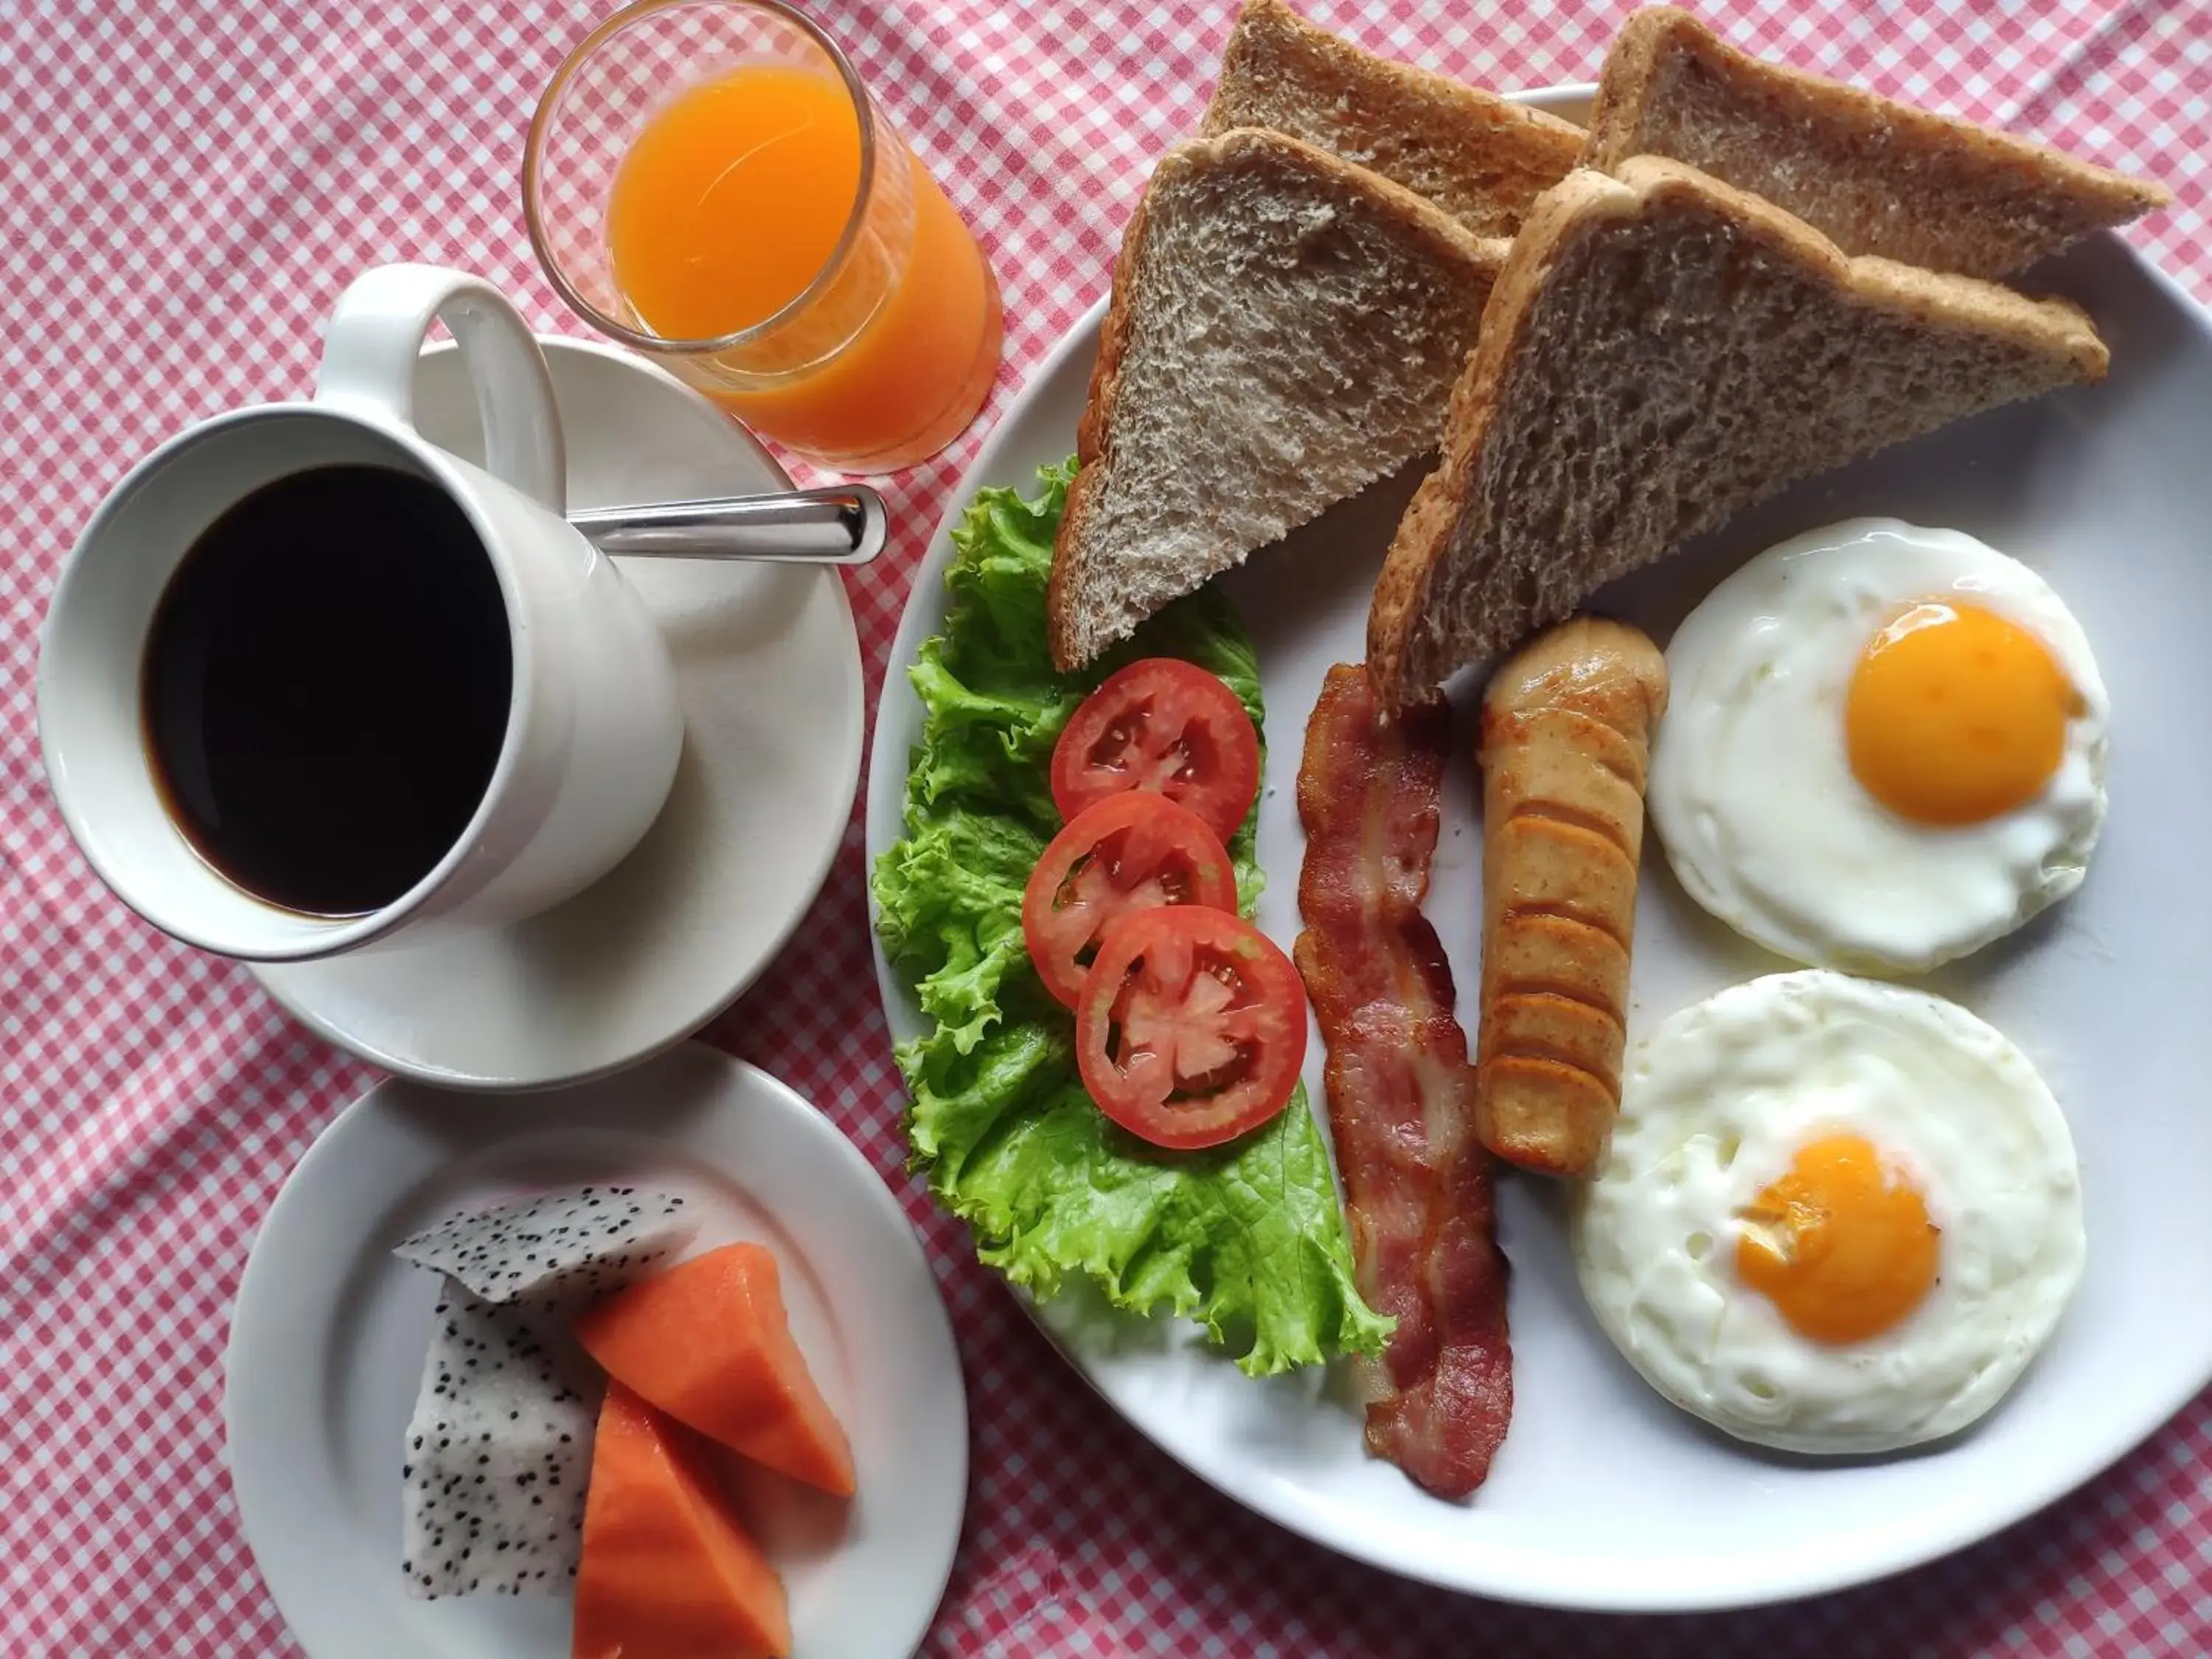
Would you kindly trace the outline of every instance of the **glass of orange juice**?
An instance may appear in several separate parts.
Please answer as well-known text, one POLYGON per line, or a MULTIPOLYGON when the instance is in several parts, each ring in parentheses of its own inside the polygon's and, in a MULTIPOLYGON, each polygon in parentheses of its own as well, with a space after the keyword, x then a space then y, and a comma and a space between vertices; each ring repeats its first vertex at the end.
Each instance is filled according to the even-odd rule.
POLYGON ((781 0, 641 0, 607 19, 563 62, 540 101, 529 135, 522 181, 529 233, 544 270, 567 301, 602 333, 654 357, 748 425, 812 459, 849 471, 887 471, 933 455, 967 427, 989 392, 1000 359, 1002 312, 995 277, 964 222, 878 110, 842 52, 808 18, 781 0))

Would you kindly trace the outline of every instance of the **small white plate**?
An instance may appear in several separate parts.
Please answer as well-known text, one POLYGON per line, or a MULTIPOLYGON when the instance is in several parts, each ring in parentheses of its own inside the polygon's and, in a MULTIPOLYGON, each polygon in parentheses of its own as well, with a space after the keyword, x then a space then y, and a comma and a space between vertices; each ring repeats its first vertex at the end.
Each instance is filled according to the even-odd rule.
MULTIPOLYGON (((841 842, 858 783, 866 696, 854 620, 837 572, 828 568, 625 558, 620 563, 668 637, 686 723, 685 749, 665 807, 631 855, 581 896, 521 924, 446 941, 252 969, 280 1004, 328 1040, 386 1069, 442 1086, 491 1090, 538 1089, 607 1073, 668 1047, 696 1030, 752 984, 813 902, 841 842)), ((575 507, 784 489, 789 479, 769 453, 700 396, 645 361, 595 343, 544 338, 567 441, 569 503, 575 507)), ((471 459, 482 453, 474 403, 452 346, 425 352, 416 384, 418 423, 425 437, 471 459)))
POLYGON ((455 1212, 556 1184, 618 1181, 684 1194, 708 1218, 696 1249, 751 1238, 775 1249, 794 1335, 853 1444, 859 1493, 840 1501, 763 1473, 737 1494, 748 1522, 785 1578, 797 1652, 805 1659, 874 1659, 911 1652, 927 1631, 949 1573, 965 1509, 967 1416, 958 1358, 934 1279, 896 1201, 857 1150, 798 1095, 763 1072, 699 1044, 686 1044, 622 1077, 525 1097, 464 1102, 413 1083, 388 1081, 357 1101, 317 1139, 284 1187, 257 1238, 240 1284, 226 1362, 228 1455, 244 1530, 263 1575, 296 1638, 316 1659, 567 1659, 572 1603, 568 1596, 410 1599, 399 1571, 401 1446, 431 1328, 438 1279, 388 1254, 408 1232, 455 1212))
MULTIPOLYGON (((2212 696, 2201 620, 2211 612, 2212 319, 2116 237, 2103 234, 2030 278, 2084 305, 2112 349, 2110 380, 1967 421, 1794 490, 1597 599, 1664 641, 1690 606, 1746 557, 1789 534, 1852 515, 1884 514, 1973 533, 2045 573, 2088 632, 2112 696, 2112 817, 2084 889, 2017 936, 1921 982, 1990 1019, 2033 1057, 2065 1109, 2081 1156, 2090 1258, 2058 1335, 2006 1401, 1973 1431, 1915 1455, 1828 1462, 1759 1454, 1706 1429, 1644 1387, 1594 1324, 1577 1292, 1559 1184, 1509 1177, 1499 1197, 1517 1392, 1512 1425, 1486 1486, 1464 1505, 1436 1501, 1364 1451, 1350 1394, 1315 1373, 1255 1383, 1203 1347, 1189 1324, 1082 1320, 1058 1304, 1037 1311, 1060 1348, 1114 1408, 1200 1476, 1255 1510, 1324 1545, 1413 1577, 1510 1599, 1596 1610, 1689 1610, 1773 1601, 1863 1582, 1983 1539, 2099 1473, 2212 1382, 2212 1212, 2203 1194, 2212 1159, 2212 1026, 2203 1009, 2212 965, 2212 860, 2203 846, 2212 809, 2202 715, 2212 696)), ((1293 799, 1304 723, 1330 663, 1360 660, 1373 580, 1419 468, 1346 502, 1224 580, 1255 636, 1270 719, 1260 824, 1261 926, 1287 947, 1299 928, 1295 895, 1304 843, 1293 799)), ((1643 861, 1631 1011, 1632 1039, 1698 997, 1786 964, 1739 939, 1683 896, 1655 846, 1643 861)), ((1049 355, 1002 419, 951 502, 952 520, 982 486, 1033 487, 1035 469, 1073 450, 1103 303, 1049 355)), ((1470 764, 1472 702, 1464 688, 1428 911, 1453 962, 1463 1024, 1475 1024, 1480 839, 1470 764)), ((866 817, 871 858, 898 837, 907 757, 921 720, 904 671, 943 619, 944 529, 921 563, 887 672, 866 817)), ((921 1029, 913 1000, 881 966, 878 974, 895 1036, 921 1029)), ((1562 88, 1527 100, 1579 119, 1589 88, 1562 88)), ((1310 1045, 1306 1083, 1318 1104, 1322 1048, 1310 1045)))

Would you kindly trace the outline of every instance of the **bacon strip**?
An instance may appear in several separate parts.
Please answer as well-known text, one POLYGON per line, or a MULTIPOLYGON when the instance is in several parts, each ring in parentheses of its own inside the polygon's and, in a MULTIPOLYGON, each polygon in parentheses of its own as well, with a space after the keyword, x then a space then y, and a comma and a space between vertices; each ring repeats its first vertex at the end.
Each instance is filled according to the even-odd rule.
POLYGON ((1505 1316, 1505 1261, 1495 1245, 1491 1159, 1472 1131, 1473 1077, 1448 962, 1421 908, 1437 833, 1439 788, 1450 741, 1449 710, 1439 699, 1384 723, 1361 666, 1332 667, 1308 726, 1297 802, 1309 839, 1298 889, 1304 930, 1294 951, 1326 1042, 1325 1088, 1358 1279, 1369 1303, 1398 1321, 1381 1361, 1361 1362, 1368 1447, 1437 1495, 1462 1498, 1483 1481, 1511 1415, 1511 1364, 1505 1316))

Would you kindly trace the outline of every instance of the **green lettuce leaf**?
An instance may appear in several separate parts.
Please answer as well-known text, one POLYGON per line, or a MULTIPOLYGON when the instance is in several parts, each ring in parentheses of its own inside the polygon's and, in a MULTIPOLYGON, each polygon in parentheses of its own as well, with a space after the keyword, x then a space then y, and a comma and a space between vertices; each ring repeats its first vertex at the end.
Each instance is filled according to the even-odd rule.
MULTIPOLYGON (((1199 1153, 1165 1152, 1117 1128, 1091 1102, 1076 1074, 1072 1017, 1040 988, 1022 940, 1019 903, 1029 873, 1060 822, 1048 787, 1050 756, 1061 728, 1088 691, 1116 666, 1142 655, 1185 657, 1222 677, 1259 723, 1264 714, 1254 651, 1232 607, 1210 589, 1170 607, 1107 661, 1076 676, 1053 670, 1044 634, 1044 597, 1053 543, 1073 462, 1043 470, 1035 500, 1006 489, 982 491, 956 532, 945 631, 923 647, 910 677, 926 716, 908 773, 902 838, 879 858, 871 879, 884 947, 935 1030, 896 1050, 909 1090, 908 1142, 938 1200, 972 1226, 981 1259, 1042 1297, 1086 1278, 1115 1306, 1139 1316, 1164 1311, 1194 1319, 1255 1376, 1379 1348, 1391 1325, 1361 1300, 1319 1130, 1302 1091, 1276 1119, 1235 1142, 1199 1153)), ((1230 845, 1247 915, 1261 888, 1249 817, 1230 845)))

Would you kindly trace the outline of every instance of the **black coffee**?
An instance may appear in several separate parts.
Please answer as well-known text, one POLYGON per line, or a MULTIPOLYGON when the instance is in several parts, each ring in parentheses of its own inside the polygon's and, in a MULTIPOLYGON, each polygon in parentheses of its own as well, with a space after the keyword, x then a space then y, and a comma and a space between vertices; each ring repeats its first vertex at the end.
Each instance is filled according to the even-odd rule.
POLYGON ((218 519, 193 544, 162 596, 149 633, 141 682, 147 741, 173 817, 208 863, 241 889, 292 910, 330 917, 368 914, 405 893, 451 848, 483 799, 505 736, 513 674, 507 622, 497 578, 468 519, 441 489, 403 471, 367 465, 333 465, 291 475, 258 489, 218 519))

